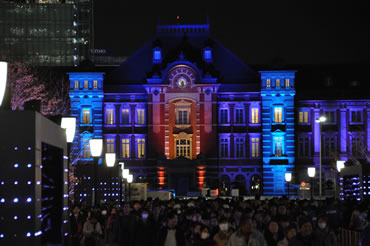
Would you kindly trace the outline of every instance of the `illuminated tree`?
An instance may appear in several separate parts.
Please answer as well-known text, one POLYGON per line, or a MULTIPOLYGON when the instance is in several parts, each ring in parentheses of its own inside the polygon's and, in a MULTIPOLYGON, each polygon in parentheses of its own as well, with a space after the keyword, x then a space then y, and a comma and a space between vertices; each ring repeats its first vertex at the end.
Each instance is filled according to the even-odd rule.
POLYGON ((10 88, 10 106, 12 110, 23 110, 26 102, 33 100, 39 100, 41 104, 40 112, 44 115, 60 115, 67 114, 69 109, 68 84, 66 80, 65 75, 51 70, 33 68, 26 64, 18 62, 10 62, 8 72, 8 81, 10 88))

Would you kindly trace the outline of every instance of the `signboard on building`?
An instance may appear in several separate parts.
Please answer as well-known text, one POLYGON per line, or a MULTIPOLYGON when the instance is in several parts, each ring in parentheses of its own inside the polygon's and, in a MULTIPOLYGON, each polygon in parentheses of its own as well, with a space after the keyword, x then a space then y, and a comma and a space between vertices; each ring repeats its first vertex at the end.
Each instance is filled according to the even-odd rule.
POLYGON ((128 185, 130 186, 129 187, 130 201, 139 200, 147 200, 147 184, 145 183, 132 183, 128 185))

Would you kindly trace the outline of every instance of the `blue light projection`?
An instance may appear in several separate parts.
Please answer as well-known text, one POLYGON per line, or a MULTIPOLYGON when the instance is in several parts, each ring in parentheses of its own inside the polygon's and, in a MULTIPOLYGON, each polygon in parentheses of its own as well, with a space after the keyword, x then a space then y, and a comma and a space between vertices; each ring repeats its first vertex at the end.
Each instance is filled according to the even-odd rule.
POLYGON ((75 72, 73 73, 68 73, 70 82, 70 90, 69 94, 71 102, 71 116, 76 118, 78 121, 76 124, 76 135, 73 142, 71 151, 73 159, 80 155, 80 160, 93 160, 85 154, 80 152, 83 151, 82 145, 83 140, 87 141, 92 138, 103 138, 103 107, 103 81, 104 73, 98 72, 75 72))
POLYGON ((294 85, 295 71, 260 71, 261 77, 262 120, 262 139, 263 183, 264 195, 278 195, 287 194, 287 188, 284 176, 286 172, 293 172, 295 159, 294 142, 294 100, 295 92, 294 85))

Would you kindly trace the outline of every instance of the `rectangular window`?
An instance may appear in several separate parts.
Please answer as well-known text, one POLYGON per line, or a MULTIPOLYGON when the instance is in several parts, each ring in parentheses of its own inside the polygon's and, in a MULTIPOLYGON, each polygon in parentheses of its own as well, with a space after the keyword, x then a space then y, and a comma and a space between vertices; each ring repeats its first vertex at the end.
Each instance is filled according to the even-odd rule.
POLYGON ((77 80, 75 80, 74 88, 77 89, 79 88, 79 81, 77 80))
POLYGON ((130 114, 129 116, 130 112, 129 109, 122 109, 121 114, 121 124, 124 125, 130 124, 130 114))
POLYGON ((178 157, 182 156, 187 158, 191 158, 191 143, 190 139, 177 139, 176 142, 176 157, 178 157))
POLYGON ((220 124, 227 124, 228 122, 228 109, 223 108, 225 109, 220 109, 220 124))
POLYGON ((211 50, 204 50, 204 59, 207 60, 211 60, 212 59, 212 55, 211 50))
POLYGON ((276 79, 276 87, 280 87, 280 79, 276 79))
POLYGON ((245 143, 244 138, 235 138, 235 157, 238 158, 244 157, 244 155, 245 143))
POLYGON ((360 136, 355 136, 351 137, 351 151, 353 156, 361 156, 362 150, 362 137, 360 136))
POLYGON ((137 124, 140 125, 144 125, 145 123, 145 117, 144 113, 145 113, 144 109, 138 109, 136 110, 137 116, 137 124))
POLYGON ((130 158, 130 139, 126 138, 128 139, 122 139, 122 158, 126 159, 130 158))
POLYGON ((95 80, 93 82, 93 87, 94 89, 98 88, 98 82, 99 81, 95 80))
POLYGON ((335 111, 325 111, 324 114, 325 118, 326 116, 326 121, 323 123, 333 123, 337 122, 335 120, 335 111))
POLYGON ((241 108, 237 108, 235 112, 235 124, 240 124, 244 123, 244 110, 241 108))
POLYGON ((221 138, 220 141, 220 157, 229 157, 229 139, 227 138, 221 138))
POLYGON ((285 87, 289 87, 290 85, 290 81, 287 77, 287 79, 285 79, 285 87))
POLYGON ((109 153, 113 153, 115 152, 115 148, 114 147, 115 143, 114 139, 106 139, 106 152, 109 153))
POLYGON ((280 107, 275 107, 274 110, 274 122, 277 123, 281 123, 283 122, 282 115, 282 108, 280 107))
POLYGON ((251 111, 251 123, 255 124, 258 123, 259 123, 259 115, 258 108, 252 108, 251 111))
POLYGON ((161 60, 161 51, 159 50, 155 50, 154 53, 154 60, 161 60))
POLYGON ((114 109, 107 109, 106 112, 106 124, 109 125, 113 125, 114 123, 114 109))
POLYGON ((89 140, 87 139, 83 139, 83 157, 86 158, 90 158, 90 151, 89 140))
POLYGON ((271 87, 271 81, 272 80, 268 79, 266 81, 266 87, 269 87, 267 88, 271 87))
POLYGON ((275 137, 274 140, 274 151, 275 157, 281 157, 283 154, 282 146, 283 147, 282 137, 275 137))
POLYGON ((137 139, 137 158, 140 158, 141 159, 145 157, 145 139, 141 138, 137 139))
POLYGON ((299 114, 299 123, 307 123, 309 122, 308 117, 308 112, 304 111, 300 111, 299 114))
POLYGON ((88 87, 88 81, 86 79, 84 82, 84 88, 87 89, 88 87))
POLYGON ((305 137, 307 136, 298 138, 298 156, 303 157, 308 157, 310 156, 310 152, 309 147, 310 147, 309 142, 309 137, 305 137))
POLYGON ((251 157, 255 158, 258 157, 259 157, 259 138, 251 138, 251 157))
POLYGON ((189 119, 188 110, 180 109, 178 110, 177 111, 177 115, 176 124, 179 125, 185 125, 189 124, 189 119))
POLYGON ((358 110, 356 111, 351 111, 351 122, 354 123, 362 123, 362 111, 358 110))
POLYGON ((82 122, 84 124, 90 124, 90 109, 83 109, 82 122))
POLYGON ((324 137, 324 151, 323 155, 326 157, 334 157, 336 153, 336 138, 335 136, 333 137, 324 137))

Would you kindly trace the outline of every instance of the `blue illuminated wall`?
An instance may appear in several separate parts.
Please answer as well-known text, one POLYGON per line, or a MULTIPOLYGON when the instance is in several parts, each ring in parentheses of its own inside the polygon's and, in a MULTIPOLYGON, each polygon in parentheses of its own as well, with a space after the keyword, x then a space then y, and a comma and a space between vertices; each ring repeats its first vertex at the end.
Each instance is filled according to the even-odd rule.
POLYGON ((294 142, 294 100, 295 92, 294 85, 295 71, 260 71, 261 76, 262 124, 262 143, 263 179, 264 195, 273 195, 286 194, 285 172, 293 172, 295 159, 294 142))
POLYGON ((76 135, 72 144, 72 149, 71 151, 73 159, 78 158, 83 161, 93 160, 86 155, 84 155, 84 144, 88 144, 88 140, 92 138, 103 138, 103 97, 103 79, 104 73, 96 72, 77 72, 75 73, 68 73, 70 82, 70 92, 69 94, 71 102, 71 116, 76 117, 77 121, 76 128, 76 135))

